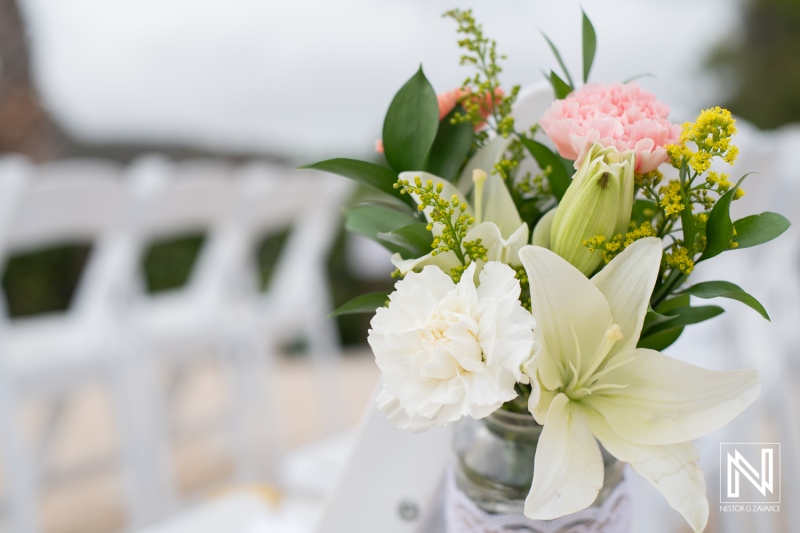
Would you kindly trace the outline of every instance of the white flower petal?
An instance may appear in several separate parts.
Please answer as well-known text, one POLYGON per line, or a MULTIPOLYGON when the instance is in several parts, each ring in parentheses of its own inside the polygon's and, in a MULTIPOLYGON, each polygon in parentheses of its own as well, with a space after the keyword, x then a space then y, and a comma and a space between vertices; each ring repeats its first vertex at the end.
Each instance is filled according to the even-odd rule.
POLYGON ((380 411, 384 413, 394 426, 400 429, 419 433, 436 426, 435 421, 420 416, 410 417, 400 405, 398 400, 384 387, 381 391, 376 399, 376 405, 380 411))
POLYGON ((456 255, 452 250, 447 252, 434 254, 432 252, 424 256, 413 259, 403 259, 399 253, 393 254, 391 258, 392 263, 400 272, 404 276, 410 272, 429 265, 433 265, 439 267, 443 272, 448 272, 453 268, 461 264, 456 255))
POLYGON ((703 531, 707 523, 709 511, 706 495, 706 485, 703 473, 697 464, 699 456, 695 447, 691 442, 686 442, 669 445, 646 445, 634 444, 617 435, 600 416, 591 414, 587 409, 586 415, 593 432, 607 451, 620 460, 628 463, 640 474, 658 489, 670 505, 684 517, 696 533, 703 531))
POLYGON ((606 332, 611 324, 611 311, 605 298, 589 279, 574 267, 553 252, 540 247, 525 246, 519 254, 530 281, 532 313, 537 323, 536 340, 542 345, 536 363, 545 387, 554 390, 562 386, 562 379, 566 374, 570 363, 580 370, 588 368, 598 354, 597 349, 604 344, 606 332), (576 338, 580 351, 579 358, 576 338))
POLYGON ((473 186, 473 171, 477 169, 489 172, 493 169, 495 164, 499 161, 512 139, 498 136, 488 142, 480 149, 475 154, 467 163, 463 169, 457 182, 457 187, 464 195, 471 190, 473 186))
POLYGON ((603 483, 604 475, 604 467, 602 457, 598 446, 581 411, 574 406, 564 394, 559 394, 552 402, 537 448, 534 465, 534 475, 531 491, 525 501, 524 514, 531 519, 549 520, 585 509, 594 502, 603 483))
POLYGON ((531 245, 538 246, 545 248, 550 249, 550 238, 552 226, 557 211, 557 207, 550 210, 541 217, 537 223, 532 234, 531 245))
POLYGON ((661 240, 654 237, 639 240, 630 245, 597 274, 591 280, 605 297, 611 309, 614 323, 619 325, 623 334, 623 339, 615 344, 614 351, 618 352, 635 348, 639 338, 650 297, 657 278, 662 254, 661 240))
POLYGON ((482 276, 484 283, 479 294, 474 282, 477 266, 474 262, 467 268, 458 285, 436 266, 427 266, 420 272, 411 272, 396 284, 396 290, 390 295, 388 307, 378 309, 372 321, 368 339, 383 377, 384 393, 381 404, 396 426, 417 430, 432 425, 442 426, 463 416, 485 417, 516 396, 515 383, 522 377, 520 367, 530 356, 533 345, 533 318, 521 305, 518 299, 520 288, 511 268, 501 263, 489 262, 482 276))
MULTIPOLYGON (((673 444, 698 438, 728 423, 756 399, 760 392, 760 382, 756 369, 721 371, 704 369, 651 350, 639 348, 633 351, 634 356, 631 361, 612 370, 601 378, 601 382, 626 385, 610 394, 598 394, 585 398, 586 402, 603 415, 614 432, 626 439, 639 444, 673 444)), ((621 353, 620 358, 628 354, 621 353)))
POLYGON ((497 261, 514 266, 520 265, 518 253, 521 248, 527 244, 528 234, 528 227, 526 223, 521 223, 511 235, 506 240, 502 235, 499 227, 494 222, 484 222, 473 227, 464 237, 464 242, 476 241, 477 239, 481 239, 481 244, 486 250, 487 261, 497 261))
MULTIPOLYGON (((483 221, 492 222, 497 225, 504 239, 508 239, 520 226, 522 222, 516 206, 509 192, 504 180, 497 174, 490 172, 484 185, 483 198, 483 221)), ((489 171, 494 167, 488 167, 489 171)))

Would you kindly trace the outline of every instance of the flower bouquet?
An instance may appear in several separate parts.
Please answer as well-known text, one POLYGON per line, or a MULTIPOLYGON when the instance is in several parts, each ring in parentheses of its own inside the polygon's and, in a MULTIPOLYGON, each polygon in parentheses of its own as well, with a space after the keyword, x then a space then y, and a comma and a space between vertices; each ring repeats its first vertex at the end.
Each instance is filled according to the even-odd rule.
MULTIPOLYGON (((476 69, 460 88, 437 96, 421 69, 397 92, 386 114, 380 148, 386 165, 338 158, 305 167, 340 174, 383 192, 380 199, 357 206, 347 212, 347 227, 379 242, 393 253, 395 292, 367 294, 344 305, 336 313, 375 312, 368 338, 384 380, 377 405, 398 428, 419 431, 456 422, 454 495, 465 519, 451 530, 483 531, 481 524, 524 526, 575 517, 610 500, 622 478, 622 462, 651 482, 696 532, 704 530, 708 517, 705 481, 692 440, 723 426, 757 398, 760 386, 756 370, 718 371, 700 368, 662 354, 688 326, 719 316, 724 309, 713 305, 694 305, 691 299, 731 298, 769 318, 761 303, 738 286, 722 280, 688 284, 694 266, 727 251, 759 245, 780 235, 789 226, 785 217, 768 212, 731 221, 729 206, 743 195, 743 177, 734 183, 723 170, 736 161, 735 121, 724 108, 702 110, 694 124, 672 125, 665 105, 635 83, 588 83, 597 41, 591 22, 583 15, 583 86, 576 84, 551 40, 545 38, 564 74, 548 73, 549 85, 521 93, 519 86, 504 91, 499 81, 501 55, 469 11, 453 10, 444 15, 457 22, 463 64, 476 69)), ((618 531, 609 525, 591 531, 618 531)))

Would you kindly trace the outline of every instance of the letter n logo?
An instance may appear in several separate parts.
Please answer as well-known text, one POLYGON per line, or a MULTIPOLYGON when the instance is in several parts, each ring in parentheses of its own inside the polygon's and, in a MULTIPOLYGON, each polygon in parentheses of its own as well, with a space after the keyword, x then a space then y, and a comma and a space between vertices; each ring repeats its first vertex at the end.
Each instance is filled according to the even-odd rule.
POLYGON ((780 443, 722 443, 720 450, 720 481, 721 503, 780 503, 779 481, 780 443), (727 497, 722 499, 722 492, 727 497))

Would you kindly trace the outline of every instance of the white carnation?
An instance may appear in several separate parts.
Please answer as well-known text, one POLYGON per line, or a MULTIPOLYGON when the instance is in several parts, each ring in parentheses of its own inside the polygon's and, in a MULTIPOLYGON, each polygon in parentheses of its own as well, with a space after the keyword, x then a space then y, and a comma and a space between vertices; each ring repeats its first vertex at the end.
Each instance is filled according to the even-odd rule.
POLYGON ((457 284, 437 266, 427 266, 419 273, 411 272, 397 284, 387 308, 379 308, 371 323, 368 340, 383 376, 383 390, 378 399, 378 406, 398 428, 423 431, 433 426, 443 426, 464 416, 482 419, 516 396, 515 382, 527 380, 519 368, 530 358, 534 340, 535 319, 519 303, 520 285, 512 268, 499 262, 489 261, 482 270, 478 288, 474 284, 475 263, 471 264, 457 284))

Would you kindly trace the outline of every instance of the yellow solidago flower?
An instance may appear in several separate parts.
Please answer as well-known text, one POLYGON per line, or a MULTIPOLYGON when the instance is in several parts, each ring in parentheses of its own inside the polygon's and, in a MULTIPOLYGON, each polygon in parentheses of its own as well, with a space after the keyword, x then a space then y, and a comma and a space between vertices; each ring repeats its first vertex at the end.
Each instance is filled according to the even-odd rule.
POLYGON ((660 201, 660 205, 667 216, 677 216, 685 207, 682 202, 682 198, 680 190, 680 182, 676 180, 671 180, 667 185, 663 186, 659 189, 659 193, 663 195, 660 201))
POLYGON ((684 246, 676 245, 671 253, 664 253, 664 259, 669 266, 675 268, 679 268, 682 273, 689 274, 693 271, 694 263, 689 254, 688 249, 684 246))
POLYGON ((729 111, 718 106, 702 111, 694 123, 685 123, 682 128, 680 143, 666 146, 672 165, 679 169, 685 159, 691 168, 700 174, 709 169, 712 157, 719 157, 731 165, 738 155, 738 148, 731 144, 731 138, 736 132, 735 120, 729 111), (697 152, 686 146, 687 141, 696 144, 697 152))

